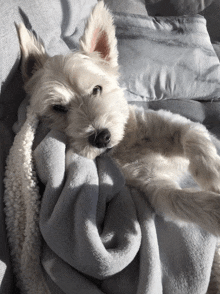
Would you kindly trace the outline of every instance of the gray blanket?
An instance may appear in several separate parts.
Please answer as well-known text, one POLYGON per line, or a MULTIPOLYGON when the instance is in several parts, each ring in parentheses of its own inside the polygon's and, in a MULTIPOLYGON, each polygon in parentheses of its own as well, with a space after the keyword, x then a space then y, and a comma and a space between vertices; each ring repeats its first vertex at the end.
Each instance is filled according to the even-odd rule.
POLYGON ((152 294, 173 293, 177 294, 190 293, 197 294, 206 293, 216 242, 214 237, 201 229, 191 224, 182 227, 178 223, 166 222, 162 217, 155 215, 148 203, 144 200, 143 195, 135 189, 126 187, 122 175, 113 161, 107 156, 100 156, 95 162, 76 155, 72 155, 72 162, 65 174, 65 137, 60 133, 51 131, 37 147, 34 152, 39 177, 45 186, 40 215, 40 227, 44 242, 42 264, 47 275, 47 280, 52 293, 127 293, 145 293, 152 294))

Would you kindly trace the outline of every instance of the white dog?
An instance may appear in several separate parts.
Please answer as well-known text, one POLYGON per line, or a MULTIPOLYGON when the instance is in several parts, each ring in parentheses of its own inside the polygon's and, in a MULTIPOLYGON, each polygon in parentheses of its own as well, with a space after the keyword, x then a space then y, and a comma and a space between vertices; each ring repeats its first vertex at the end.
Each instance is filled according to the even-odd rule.
POLYGON ((83 36, 80 41, 80 51, 70 53, 65 56, 60 55, 52 57, 48 56, 41 41, 36 39, 22 24, 17 27, 22 53, 22 70, 25 82, 25 90, 31 96, 30 107, 36 112, 40 119, 47 120, 53 128, 60 130, 66 134, 69 141, 68 148, 77 153, 90 159, 94 159, 101 154, 108 150, 122 170, 128 184, 139 188, 145 195, 157 213, 162 214, 168 218, 195 223, 212 233, 220 236, 220 158, 211 140, 210 135, 203 125, 191 121, 181 116, 163 110, 143 112, 139 111, 133 106, 128 106, 118 82, 117 44, 113 22, 111 14, 101 0, 95 7, 89 19, 83 36), (188 169, 192 176, 201 188, 200 192, 181 189, 179 183, 188 169))

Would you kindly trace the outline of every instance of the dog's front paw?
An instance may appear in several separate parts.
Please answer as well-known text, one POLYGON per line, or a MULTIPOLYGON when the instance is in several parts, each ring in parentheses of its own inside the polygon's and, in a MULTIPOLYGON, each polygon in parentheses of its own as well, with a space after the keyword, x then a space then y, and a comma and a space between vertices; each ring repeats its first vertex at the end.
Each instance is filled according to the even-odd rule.
POLYGON ((194 160, 190 164, 189 169, 192 175, 201 188, 207 191, 210 191, 215 192, 220 194, 220 158, 217 154, 215 157, 211 158, 205 158, 201 156, 201 157, 196 155, 194 160))
POLYGON ((204 175, 205 178, 206 176, 206 190, 215 192, 220 194, 220 157, 218 156, 217 156, 212 160, 210 161, 209 166, 209 167, 204 175))
POLYGON ((193 201, 196 208, 196 213, 192 217, 196 219, 194 221, 204 229, 216 236, 220 238, 220 195, 216 193, 203 191, 196 192, 196 193, 198 197, 192 197, 192 201, 193 201))

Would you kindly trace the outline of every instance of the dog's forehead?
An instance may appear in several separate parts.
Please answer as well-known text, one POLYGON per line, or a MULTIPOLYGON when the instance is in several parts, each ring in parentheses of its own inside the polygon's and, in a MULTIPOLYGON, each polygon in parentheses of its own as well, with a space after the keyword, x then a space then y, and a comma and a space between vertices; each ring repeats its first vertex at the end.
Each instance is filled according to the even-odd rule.
POLYGON ((72 86, 77 88, 80 90, 88 90, 100 83, 102 83, 106 80, 105 75, 100 72, 99 70, 95 70, 95 67, 91 68, 88 68, 84 65, 80 65, 73 68, 72 67, 72 71, 67 73, 69 75, 69 79, 72 86))
POLYGON ((95 58, 91 58, 83 54, 76 53, 72 53, 65 56, 54 56, 50 61, 49 69, 52 71, 50 76, 52 79, 56 79, 62 82, 67 83, 75 89, 82 90, 89 90, 96 85, 100 83, 108 83, 110 78, 108 73, 104 69, 104 68, 99 65, 95 58))

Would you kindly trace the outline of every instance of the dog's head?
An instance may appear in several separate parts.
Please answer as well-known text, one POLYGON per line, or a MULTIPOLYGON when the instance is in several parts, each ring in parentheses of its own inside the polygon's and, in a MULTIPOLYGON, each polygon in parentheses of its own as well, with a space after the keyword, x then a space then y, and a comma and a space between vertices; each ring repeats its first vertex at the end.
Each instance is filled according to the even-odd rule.
POLYGON ((28 31, 22 23, 17 27, 22 54, 22 71, 25 83, 26 92, 31 96, 30 105, 40 118, 48 120, 53 128, 63 131, 67 136, 73 149, 79 154, 92 159, 99 155, 107 149, 116 145, 122 140, 125 126, 128 116, 128 105, 123 95, 123 91, 118 84, 118 60, 117 44, 113 22, 111 14, 101 0, 95 7, 89 19, 83 35, 80 41, 80 50, 76 52, 71 52, 65 56, 59 55, 51 57, 48 56, 43 45, 42 41, 36 39, 33 34, 28 31))

